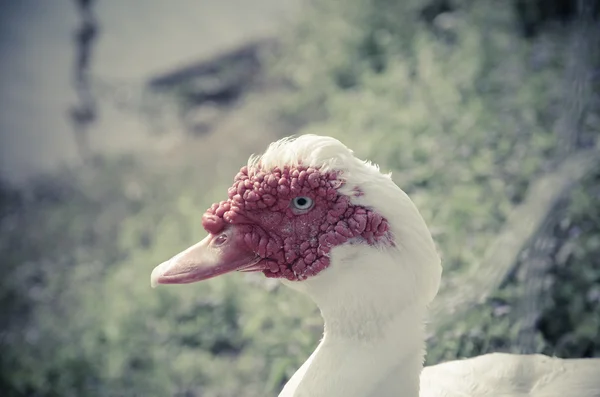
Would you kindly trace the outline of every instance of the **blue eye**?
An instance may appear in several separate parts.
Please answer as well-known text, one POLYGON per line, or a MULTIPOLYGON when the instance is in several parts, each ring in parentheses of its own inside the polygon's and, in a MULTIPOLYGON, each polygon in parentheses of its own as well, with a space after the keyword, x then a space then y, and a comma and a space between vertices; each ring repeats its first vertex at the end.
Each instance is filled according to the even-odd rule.
POLYGON ((296 209, 305 211, 306 210, 310 209, 313 205, 313 201, 311 198, 304 196, 299 196, 301 197, 297 197, 292 200, 292 206, 296 209))

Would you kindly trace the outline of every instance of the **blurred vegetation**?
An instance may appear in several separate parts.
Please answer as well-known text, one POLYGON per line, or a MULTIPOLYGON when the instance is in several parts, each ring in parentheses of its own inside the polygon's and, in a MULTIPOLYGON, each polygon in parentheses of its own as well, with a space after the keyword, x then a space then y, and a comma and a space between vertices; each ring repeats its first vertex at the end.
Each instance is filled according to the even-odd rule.
MULTIPOLYGON (((257 275, 233 275, 196 285, 150 290, 149 275, 153 267, 204 235, 198 218, 211 202, 224 196, 229 181, 213 182, 208 175, 155 167, 132 157, 104 159, 86 170, 66 170, 32 184, 31 189, 17 190, 5 185, 0 190, 0 249, 4 273, 0 281, 0 388, 3 396, 247 396, 274 395, 314 348, 322 331, 318 312, 309 300, 257 275)), ((284 120, 301 131, 332 135, 343 140, 361 156, 370 159, 393 171, 396 182, 413 197, 429 224, 442 253, 446 274, 457 276, 476 267, 513 208, 522 201, 531 182, 555 165, 558 157, 555 123, 565 105, 562 91, 568 41, 573 25, 573 12, 535 13, 550 1, 502 3, 490 1, 358 0, 313 0, 300 21, 283 39, 283 46, 272 61, 271 78, 283 82, 288 89, 283 101, 272 105, 284 120)), ((550 284, 531 336, 536 351, 568 357, 600 356, 600 258, 600 172, 599 168, 563 200, 561 218, 552 232, 554 239, 550 284)), ((456 320, 451 329, 439 330, 429 341, 428 363, 492 351, 522 351, 520 312, 529 280, 516 272, 490 299, 456 320)), ((581 123, 582 136, 596 138, 600 125, 597 102, 581 123)))

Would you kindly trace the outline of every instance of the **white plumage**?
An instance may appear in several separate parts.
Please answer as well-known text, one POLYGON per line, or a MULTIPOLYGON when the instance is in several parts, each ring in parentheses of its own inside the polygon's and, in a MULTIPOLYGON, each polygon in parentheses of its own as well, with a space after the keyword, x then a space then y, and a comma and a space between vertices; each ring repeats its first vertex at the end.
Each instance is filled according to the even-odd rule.
POLYGON ((448 362, 425 368, 421 375, 421 397, 503 396, 510 397, 565 397, 569 396, 594 397, 600 396, 600 381, 598 377, 600 370, 600 359, 563 359, 536 354, 530 355, 520 355, 500 353, 493 353, 469 359, 448 362))
MULTIPOLYGON (((348 148, 333 138, 305 135, 295 139, 286 139, 272 144, 263 156, 250 159, 249 166, 261 164, 264 169, 302 164, 340 172, 345 184, 338 191, 351 198, 352 204, 371 208, 388 220, 395 243, 394 247, 352 243, 334 247, 330 255, 331 265, 320 273, 303 281, 282 281, 287 285, 310 296, 320 308, 325 324, 324 337, 317 349, 288 382, 279 397, 476 397, 493 396, 516 397, 600 397, 600 359, 565 360, 538 355, 489 354, 475 358, 444 363, 423 369, 427 307, 437 293, 441 276, 441 264, 430 233, 419 212, 407 195, 374 165, 357 159, 348 148), (362 194, 351 194, 358 188, 362 194)), ((153 283, 160 283, 160 276, 183 260, 181 254, 157 268, 152 274, 153 283)))

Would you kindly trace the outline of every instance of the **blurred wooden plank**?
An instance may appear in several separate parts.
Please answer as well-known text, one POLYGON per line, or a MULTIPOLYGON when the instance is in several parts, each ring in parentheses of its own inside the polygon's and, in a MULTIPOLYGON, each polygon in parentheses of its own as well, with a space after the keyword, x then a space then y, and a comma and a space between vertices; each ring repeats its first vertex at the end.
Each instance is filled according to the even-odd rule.
POLYGON ((596 167, 600 165, 600 147, 574 152, 566 158, 557 169, 542 176, 532 184, 523 203, 516 207, 506 222, 502 230, 486 251, 481 262, 482 266, 477 267, 467 274, 463 274, 455 279, 450 278, 443 281, 440 292, 432 304, 429 321, 431 332, 447 327, 475 305, 484 302, 504 281, 518 263, 519 255, 536 237, 557 204, 568 192, 596 167))

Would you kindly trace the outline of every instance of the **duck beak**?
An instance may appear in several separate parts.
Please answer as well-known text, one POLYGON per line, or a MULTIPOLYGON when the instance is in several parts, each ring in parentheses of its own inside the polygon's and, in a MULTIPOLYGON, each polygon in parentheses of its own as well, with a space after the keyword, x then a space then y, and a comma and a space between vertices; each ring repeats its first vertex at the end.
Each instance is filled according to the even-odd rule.
POLYGON ((243 240, 245 235, 238 227, 230 225, 219 234, 210 234, 201 241, 157 266, 151 273, 151 284, 153 288, 160 284, 184 284, 197 282, 230 272, 250 268, 257 264, 261 258, 248 248, 243 240))

